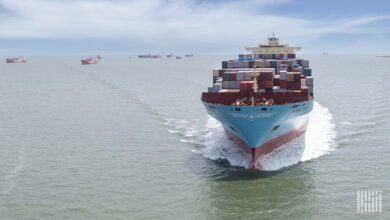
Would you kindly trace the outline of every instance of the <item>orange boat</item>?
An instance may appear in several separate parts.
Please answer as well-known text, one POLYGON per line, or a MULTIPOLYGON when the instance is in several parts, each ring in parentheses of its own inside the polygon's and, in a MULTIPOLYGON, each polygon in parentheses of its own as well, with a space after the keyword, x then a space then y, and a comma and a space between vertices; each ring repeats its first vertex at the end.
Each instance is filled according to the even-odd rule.
POLYGON ((24 57, 18 57, 14 58, 10 58, 6 59, 6 62, 9 63, 24 63, 28 60, 24 57))
POLYGON ((98 58, 85 58, 87 59, 82 59, 81 62, 83 64, 97 64, 98 62, 98 58))

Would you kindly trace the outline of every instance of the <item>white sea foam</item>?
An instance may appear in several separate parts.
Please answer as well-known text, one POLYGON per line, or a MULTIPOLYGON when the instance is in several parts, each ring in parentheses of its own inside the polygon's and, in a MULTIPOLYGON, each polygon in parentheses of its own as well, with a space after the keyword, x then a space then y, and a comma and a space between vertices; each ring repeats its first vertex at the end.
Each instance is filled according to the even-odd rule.
MULTIPOLYGON (((335 126, 332 121, 332 116, 328 109, 315 101, 313 110, 310 114, 308 127, 305 135, 302 135, 282 146, 273 152, 263 157, 261 161, 261 165, 264 170, 277 170, 297 163, 301 161, 307 161, 321 156, 333 150, 334 146, 334 140, 336 135, 335 130, 335 126)), ((225 135, 223 127, 214 119, 210 117, 206 124, 206 129, 207 133, 200 141, 201 147, 194 152, 200 153, 207 158, 214 160, 219 159, 225 159, 229 161, 231 165, 235 166, 250 167, 251 163, 251 154, 238 146, 225 135)))
POLYGON ((18 160, 16 165, 4 179, 5 179, 5 185, 7 185, 6 189, 1 192, 0 193, 4 195, 9 193, 14 189, 15 185, 14 177, 24 168, 25 164, 25 155, 24 148, 20 148, 19 151, 18 160))

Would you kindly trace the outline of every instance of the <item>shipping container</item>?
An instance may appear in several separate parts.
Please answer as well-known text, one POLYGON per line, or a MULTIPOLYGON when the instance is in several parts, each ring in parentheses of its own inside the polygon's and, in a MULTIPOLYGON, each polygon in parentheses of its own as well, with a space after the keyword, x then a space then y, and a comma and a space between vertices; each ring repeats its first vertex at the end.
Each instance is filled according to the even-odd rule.
POLYGON ((285 80, 280 80, 279 84, 280 88, 284 88, 283 89, 287 88, 287 81, 285 80))
POLYGON ((219 69, 213 69, 213 75, 214 77, 218 77, 219 75, 219 69))
POLYGON ((309 76, 311 77, 306 77, 306 82, 307 86, 310 86, 308 87, 313 86, 313 81, 314 81, 313 77, 309 76))
POLYGON ((303 70, 303 74, 306 76, 311 76, 312 74, 312 70, 309 68, 304 68, 303 70))
POLYGON ((258 83, 258 88, 262 89, 273 88, 273 81, 271 80, 263 80, 265 81, 260 81, 256 82, 258 83))
POLYGON ((254 81, 243 81, 241 82, 240 83, 240 90, 243 91, 253 91, 254 83, 254 81))
POLYGON ((301 73, 299 72, 293 72, 294 80, 294 82, 301 82, 301 73))
POLYGON ((222 68, 228 68, 228 62, 226 61, 222 61, 222 68))
POLYGON ((308 68, 309 66, 309 61, 308 60, 304 60, 302 61, 302 65, 304 68, 308 68))
POLYGON ((294 80, 294 74, 291 72, 287 72, 287 82, 293 82, 294 80))
POLYGON ((214 93, 215 92, 217 92, 222 89, 222 84, 220 83, 217 83, 213 84, 214 93))

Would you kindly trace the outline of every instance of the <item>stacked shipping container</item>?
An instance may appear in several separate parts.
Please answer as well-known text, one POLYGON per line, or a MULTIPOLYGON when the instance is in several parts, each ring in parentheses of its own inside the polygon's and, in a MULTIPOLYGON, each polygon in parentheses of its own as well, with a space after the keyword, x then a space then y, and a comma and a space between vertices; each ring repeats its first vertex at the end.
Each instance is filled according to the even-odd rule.
POLYGON ((239 54, 239 58, 235 60, 222 61, 222 69, 213 69, 213 86, 208 88, 208 92, 222 92, 231 91, 233 89, 237 92, 253 92, 256 87, 258 92, 300 92, 305 93, 309 92, 313 97, 313 81, 311 69, 309 67, 309 61, 300 58, 296 58, 295 54, 260 54, 254 59, 254 54, 239 54))

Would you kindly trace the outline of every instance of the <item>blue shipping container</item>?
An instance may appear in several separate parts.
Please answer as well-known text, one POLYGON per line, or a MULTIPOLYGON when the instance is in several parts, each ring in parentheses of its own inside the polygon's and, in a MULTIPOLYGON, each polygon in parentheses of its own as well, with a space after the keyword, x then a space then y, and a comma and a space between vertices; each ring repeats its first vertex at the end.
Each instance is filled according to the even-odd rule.
POLYGON ((222 61, 222 68, 227 68, 228 62, 226 61, 222 61))
POLYGON ((223 72, 223 80, 225 81, 229 81, 230 79, 230 74, 225 72, 224 74, 223 72))
POLYGON ((303 71, 304 75, 307 76, 311 76, 312 74, 312 72, 310 68, 304 68, 303 71))

